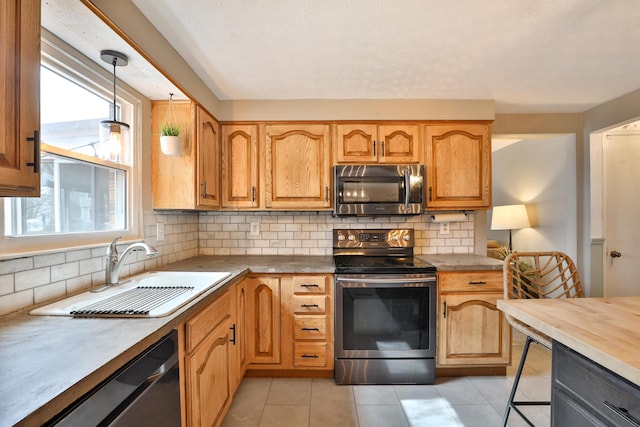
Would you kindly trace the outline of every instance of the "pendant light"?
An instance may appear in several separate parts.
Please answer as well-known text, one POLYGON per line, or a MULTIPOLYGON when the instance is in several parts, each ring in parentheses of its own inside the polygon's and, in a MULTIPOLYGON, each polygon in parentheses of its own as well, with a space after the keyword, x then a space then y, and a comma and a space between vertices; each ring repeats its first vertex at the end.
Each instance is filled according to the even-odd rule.
POLYGON ((112 50, 102 50, 100 54, 102 60, 107 63, 113 66, 113 120, 104 120, 100 122, 100 157, 104 159, 119 162, 121 158, 123 150, 128 147, 129 131, 130 128, 128 124, 117 120, 117 115, 116 92, 116 66, 126 66, 128 63, 128 57, 124 54, 120 52, 112 50))

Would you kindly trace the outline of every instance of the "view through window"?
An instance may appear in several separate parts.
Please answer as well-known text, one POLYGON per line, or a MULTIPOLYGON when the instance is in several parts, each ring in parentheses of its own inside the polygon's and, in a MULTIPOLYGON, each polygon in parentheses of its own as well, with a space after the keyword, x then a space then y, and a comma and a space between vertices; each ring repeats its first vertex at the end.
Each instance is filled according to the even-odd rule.
POLYGON ((5 200, 5 236, 21 236, 66 233, 80 233, 123 230, 127 228, 127 193, 130 170, 130 147, 120 147, 122 154, 116 161, 101 159, 99 133, 100 121, 112 118, 113 106, 109 100, 49 68, 41 66, 41 137, 42 145, 41 168, 41 198, 18 198, 5 200))

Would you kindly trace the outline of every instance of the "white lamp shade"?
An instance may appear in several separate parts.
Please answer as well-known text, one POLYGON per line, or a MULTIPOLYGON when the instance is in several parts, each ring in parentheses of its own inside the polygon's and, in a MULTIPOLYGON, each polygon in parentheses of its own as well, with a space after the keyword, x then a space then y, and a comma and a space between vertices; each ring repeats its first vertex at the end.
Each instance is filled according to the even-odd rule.
POLYGON ((525 204, 518 204, 516 205, 511 205, 497 206, 493 208, 492 214, 491 229, 494 230, 509 230, 526 228, 530 227, 530 224, 525 204))

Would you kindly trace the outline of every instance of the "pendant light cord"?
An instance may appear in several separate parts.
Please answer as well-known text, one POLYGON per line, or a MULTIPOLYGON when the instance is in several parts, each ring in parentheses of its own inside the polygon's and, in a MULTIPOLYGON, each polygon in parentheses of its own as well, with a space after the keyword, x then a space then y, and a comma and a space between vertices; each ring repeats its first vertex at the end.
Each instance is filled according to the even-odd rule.
POLYGON ((114 55, 113 61, 112 59, 113 71, 113 97, 114 95, 113 102, 113 120, 115 121, 119 121, 117 120, 116 111, 117 107, 116 106, 116 68, 118 60, 114 55))

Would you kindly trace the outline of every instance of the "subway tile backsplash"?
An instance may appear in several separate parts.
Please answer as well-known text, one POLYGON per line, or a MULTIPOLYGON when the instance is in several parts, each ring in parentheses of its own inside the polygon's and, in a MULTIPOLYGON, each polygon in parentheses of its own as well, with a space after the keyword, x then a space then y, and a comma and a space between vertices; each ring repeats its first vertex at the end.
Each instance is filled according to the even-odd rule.
MULTIPOLYGON (((244 212, 166 213, 153 211, 144 214, 144 240, 160 251, 158 256, 149 258, 142 252, 132 252, 121 272, 121 278, 136 274, 167 264, 199 255, 332 255, 332 229, 337 228, 414 228, 416 240, 415 254, 466 254, 474 252, 474 214, 469 214, 465 222, 450 223, 450 234, 441 236, 439 224, 430 223, 428 215, 405 217, 349 217, 335 218, 328 212, 244 212), (165 224, 165 240, 157 241, 156 226, 159 222, 165 224), (256 236, 251 234, 251 223, 257 223, 259 231, 256 236)), ((5 260, 0 260, 0 316, 5 314, 81 291, 104 282, 105 254, 107 244, 102 247, 57 252, 5 260)), ((125 248, 124 244, 119 246, 120 253, 125 248)))

